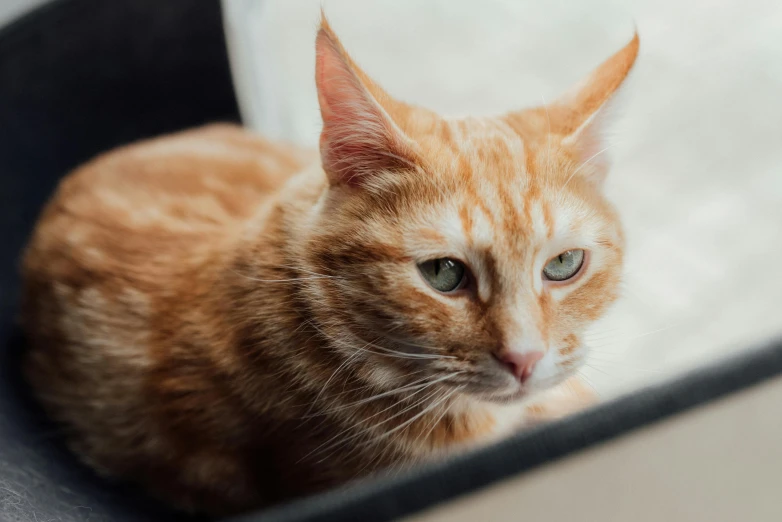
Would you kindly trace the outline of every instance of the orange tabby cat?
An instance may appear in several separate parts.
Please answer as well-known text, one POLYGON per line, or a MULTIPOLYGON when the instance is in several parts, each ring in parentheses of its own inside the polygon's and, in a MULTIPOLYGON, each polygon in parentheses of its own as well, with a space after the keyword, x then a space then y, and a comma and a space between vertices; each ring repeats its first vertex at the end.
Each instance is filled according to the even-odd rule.
POLYGON ((179 508, 216 514, 236 512, 316 491, 369 473, 484 444, 532 422, 580 408, 592 400, 588 394, 547 398, 540 394, 571 377, 586 354, 581 335, 617 296, 624 241, 616 214, 600 192, 607 165, 598 160, 603 109, 633 65, 639 47, 638 37, 596 69, 578 88, 555 103, 494 118, 447 119, 392 99, 353 63, 325 21, 317 36, 316 80, 323 122, 319 156, 270 142, 233 126, 217 125, 132 145, 99 157, 65 178, 41 217, 24 259, 23 321, 31 343, 26 371, 48 413, 66 428, 70 447, 98 472, 134 481, 179 508))

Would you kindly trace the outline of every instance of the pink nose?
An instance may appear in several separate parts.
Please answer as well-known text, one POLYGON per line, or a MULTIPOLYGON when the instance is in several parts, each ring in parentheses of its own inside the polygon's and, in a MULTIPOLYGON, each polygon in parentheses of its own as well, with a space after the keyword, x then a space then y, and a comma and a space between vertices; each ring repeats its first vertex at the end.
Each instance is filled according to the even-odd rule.
POLYGON ((532 374, 536 365, 545 354, 541 351, 521 352, 508 352, 498 357, 500 360, 511 372, 522 383, 528 380, 532 374))

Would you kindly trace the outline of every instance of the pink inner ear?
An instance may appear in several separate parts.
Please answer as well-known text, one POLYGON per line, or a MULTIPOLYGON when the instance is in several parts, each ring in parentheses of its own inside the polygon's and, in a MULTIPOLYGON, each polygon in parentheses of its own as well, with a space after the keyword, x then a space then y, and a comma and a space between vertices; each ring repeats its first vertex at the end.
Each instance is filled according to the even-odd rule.
POLYGON ((339 117, 334 111, 334 106, 344 105, 350 102, 351 97, 355 98, 358 90, 357 86, 353 85, 357 80, 347 68, 347 64, 342 60, 333 42, 324 32, 320 30, 316 42, 316 82, 321 112, 325 125, 339 117))
POLYGON ((354 186, 360 185, 371 177, 380 173, 412 166, 404 139, 387 114, 364 86, 351 67, 337 43, 322 29, 317 36, 316 81, 323 124, 320 143, 323 166, 332 183, 343 183, 354 186))

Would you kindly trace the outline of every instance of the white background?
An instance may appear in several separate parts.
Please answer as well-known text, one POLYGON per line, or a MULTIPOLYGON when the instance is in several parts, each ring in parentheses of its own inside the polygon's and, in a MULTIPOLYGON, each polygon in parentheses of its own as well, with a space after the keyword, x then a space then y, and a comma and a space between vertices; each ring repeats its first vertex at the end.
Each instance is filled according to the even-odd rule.
MULTIPOLYGON (((594 358, 583 372, 603 396, 610 396, 752 347, 782 332, 782 3, 774 0, 712 1, 663 0, 556 2, 525 0, 325 0, 324 8, 338 35, 359 64, 394 96, 452 115, 496 113, 553 98, 628 41, 636 23, 641 37, 641 53, 634 72, 622 95, 621 113, 611 135, 613 168, 607 190, 625 220, 629 244, 624 298, 593 331, 594 358)), ((320 0, 226 0, 235 70, 245 116, 255 128, 276 137, 315 145, 320 126, 313 80, 313 45, 320 0)))

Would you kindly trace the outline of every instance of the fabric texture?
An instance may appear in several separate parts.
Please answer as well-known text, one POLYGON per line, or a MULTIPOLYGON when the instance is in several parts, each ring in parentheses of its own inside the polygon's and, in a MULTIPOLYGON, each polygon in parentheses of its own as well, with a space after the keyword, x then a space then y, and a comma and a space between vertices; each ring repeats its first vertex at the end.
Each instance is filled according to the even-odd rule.
POLYGON ((0 245, 0 520, 113 521, 176 520, 174 516, 135 494, 96 477, 61 447, 56 428, 46 423, 30 398, 20 377, 18 364, 23 342, 14 322, 18 298, 18 256, 41 208, 59 180, 71 168, 112 147, 135 140, 217 120, 238 121, 226 52, 218 0, 178 0, 172 3, 155 0, 61 0, 45 6, 0 30, 0 245))

